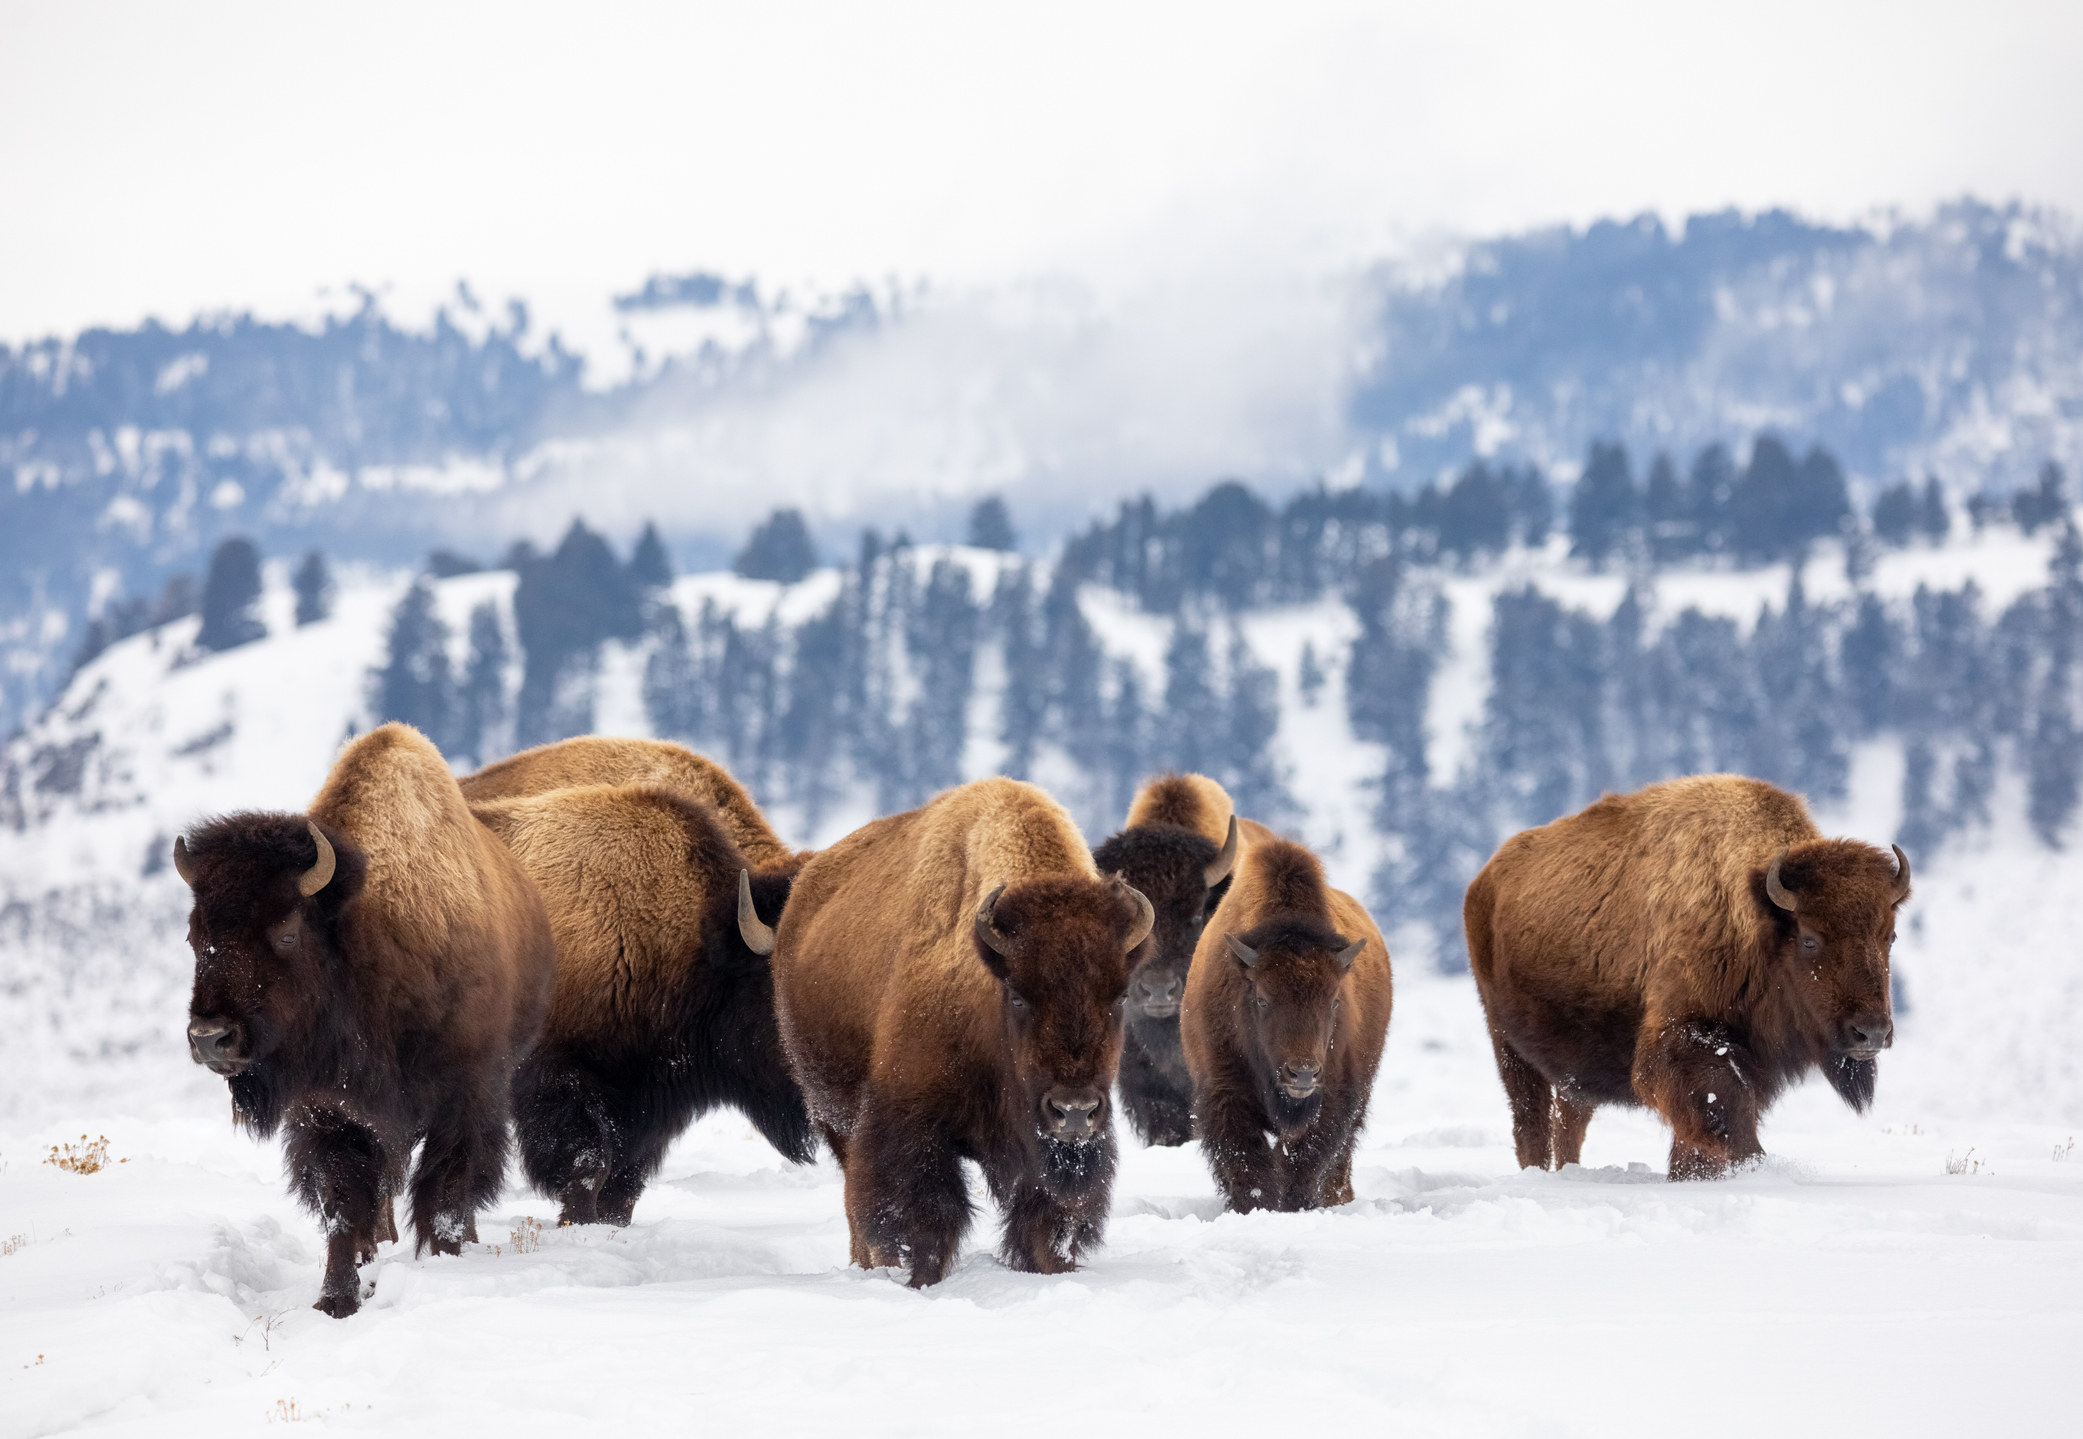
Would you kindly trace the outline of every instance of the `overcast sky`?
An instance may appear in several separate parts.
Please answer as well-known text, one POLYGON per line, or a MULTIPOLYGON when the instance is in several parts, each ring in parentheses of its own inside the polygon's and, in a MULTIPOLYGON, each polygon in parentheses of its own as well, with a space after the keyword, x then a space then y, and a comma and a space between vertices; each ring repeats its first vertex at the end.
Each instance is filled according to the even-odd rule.
POLYGON ((793 5, 170 5, 0 1, 0 336, 11 338, 230 306, 290 314, 351 280, 390 287, 402 306, 421 304, 466 276, 490 294, 527 293, 550 316, 661 271, 699 268, 826 284, 895 274, 959 286, 1041 274, 1075 274, 1105 289, 1189 268, 1338 265, 1429 236, 1636 212, 1785 204, 1828 218, 1972 193, 2083 208, 2083 4, 1531 4, 1171 6, 793 5))

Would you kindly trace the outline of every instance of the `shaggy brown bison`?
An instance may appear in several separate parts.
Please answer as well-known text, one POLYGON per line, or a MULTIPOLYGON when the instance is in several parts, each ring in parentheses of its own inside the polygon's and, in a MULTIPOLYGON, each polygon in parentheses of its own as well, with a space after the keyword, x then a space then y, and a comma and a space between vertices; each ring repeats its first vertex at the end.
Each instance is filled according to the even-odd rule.
POLYGON ((1464 908, 1469 951, 1513 1119, 1519 1162, 1527 1167, 1576 1163, 1590 1117, 1600 1103, 1654 1107, 1672 1128, 1671 1179, 1710 1177, 1759 1154, 1758 1119, 1786 1084, 1817 1066, 1854 1110, 1872 1099, 1878 1052, 1893 1043, 1888 966, 1897 908, 1911 892, 1909 859, 1864 844, 1821 837, 1800 798, 1755 779, 1717 774, 1656 784, 1627 796, 1608 796, 1578 813, 1508 839, 1468 889, 1464 908))
POLYGON ((1124 1111, 1145 1144, 1175 1146, 1192 1139, 1191 1086, 1181 1046, 1178 1014, 1189 967, 1206 918, 1220 900, 1237 853, 1236 823, 1228 793, 1213 780, 1199 774, 1168 774, 1148 782, 1135 798, 1124 829, 1104 842, 1093 855, 1101 872, 1116 873, 1150 899, 1157 919, 1152 931, 1134 955, 1119 1085, 1124 1111))
POLYGON ((654 784, 692 796, 711 807, 750 865, 756 869, 781 868, 808 856, 794 854, 778 837, 746 791, 723 766, 680 745, 660 741, 584 735, 527 750, 487 766, 460 781, 464 795, 471 803, 542 794, 560 788, 597 785, 654 784))
POLYGON ((557 969, 547 1023, 515 1076, 514 1103, 523 1164, 531 1183, 562 1202, 561 1222, 628 1224, 638 1197, 672 1141, 699 1115, 720 1104, 739 1108, 784 1156, 800 1164, 813 1157, 815 1141, 799 1090, 787 1068, 774 1018, 771 953, 774 933, 759 915, 780 916, 794 868, 748 872, 748 860, 709 804, 660 785, 592 785, 475 804, 472 810, 513 852, 542 894, 557 947, 557 969))
POLYGON ((1070 817, 1040 790, 1017 781, 991 778, 950 790, 917 810, 872 822, 812 859, 799 874, 781 923, 773 963, 781 1033, 813 1116, 844 1170, 852 1260, 866 1268, 908 1263, 913 1286, 935 1283, 948 1272, 971 1215, 961 1160, 976 1161, 1005 1216, 1001 1258, 1014 1269, 1060 1273, 1100 1241, 1116 1158, 1107 1096, 1119 1062, 1130 953, 1148 934, 1154 919, 1149 901, 1120 879, 1102 879, 1070 817))
POLYGON ((194 893, 188 938, 197 960, 187 1036, 194 1059, 228 1079, 238 1122, 262 1137, 282 1127, 293 1189, 325 1222, 329 1254, 318 1309, 343 1318, 361 1305, 357 1265, 371 1257, 389 1213, 389 1196, 416 1144, 422 1146, 409 1183, 416 1249, 455 1254, 475 1233, 475 1211, 496 1197, 504 1180, 511 1075, 544 1019, 553 959, 549 926, 536 889, 506 848, 473 818, 442 756, 415 730, 391 723, 348 744, 307 815, 247 813, 216 820, 175 841, 174 864, 194 893))
POLYGON ((1201 935, 1188 981, 1180 1028, 1203 1149, 1232 1210, 1302 1210, 1351 1201, 1351 1154, 1364 1120, 1391 1016, 1393 987, 1389 955, 1379 930, 1361 904, 1327 884, 1320 862, 1308 850, 1245 820, 1246 842, 1228 891, 1201 935))

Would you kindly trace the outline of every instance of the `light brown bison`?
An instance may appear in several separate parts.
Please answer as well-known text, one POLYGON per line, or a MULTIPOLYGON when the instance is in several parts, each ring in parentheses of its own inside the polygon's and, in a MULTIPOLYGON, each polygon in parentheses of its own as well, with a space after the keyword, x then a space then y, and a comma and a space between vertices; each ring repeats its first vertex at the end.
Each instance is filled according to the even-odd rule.
POLYGON ((1758 1119, 1786 1084, 1817 1066, 1854 1110, 1872 1099, 1878 1052, 1892 1044, 1889 958, 1898 906, 1910 895, 1909 859, 1862 843, 1822 839, 1800 798, 1756 779, 1719 775, 1681 779, 1602 799, 1579 813, 1508 839, 1468 889, 1464 908, 1469 951, 1513 1119, 1519 1162, 1528 1167, 1577 1163, 1589 1118, 1600 1103, 1640 1104, 1656 1109, 1673 1129, 1670 1178, 1710 1177, 1759 1154, 1758 1119))
POLYGON ((1149 901, 1120 879, 1101 879, 1072 820, 1039 789, 1010 779, 986 779, 948 791, 920 809, 875 821, 820 854, 801 870, 783 915, 773 961, 781 1032, 812 1116, 843 1167, 852 1259, 866 1268, 907 1263, 915 1287, 938 1282, 951 1266, 971 1215, 961 1161, 977 1162, 1006 1219, 1000 1256, 1016 1270, 1061 1272, 1101 1239, 1115 1159, 1108 1095, 1120 1058, 1130 952, 1147 936, 1154 919, 1149 901))
POLYGON ((475 1212, 497 1196, 503 1182, 511 1076, 544 1019, 552 967, 550 928, 535 887, 501 843, 473 818, 446 764, 426 738, 393 723, 351 742, 305 815, 248 813, 214 821, 175 841, 174 864, 194 893, 188 938, 197 960, 187 1036, 194 1059, 227 1078, 239 1123, 263 1137, 281 1128, 294 1192, 325 1222, 329 1255, 318 1308, 340 1318, 362 1302, 357 1271, 388 1222, 390 1189, 419 1145, 409 1190, 417 1249, 453 1254, 475 1236, 475 1212))
POLYGON ((774 1019, 770 929, 758 913, 780 916, 795 867, 749 873, 747 859, 709 804, 660 785, 590 785, 474 804, 473 811, 512 851, 543 895, 558 953, 549 1019, 515 1077, 515 1114, 524 1169, 538 1189, 561 1200, 563 1223, 629 1224, 634 1205, 671 1143, 697 1116, 721 1104, 741 1109, 784 1156, 799 1164, 813 1157, 815 1141, 799 1090, 787 1069, 774 1019))
POLYGON ((1228 793, 1215 781, 1199 774, 1167 774, 1148 782, 1134 799, 1125 828, 1095 849, 1094 859, 1101 872, 1118 874, 1152 901, 1157 923, 1132 958, 1126 1034, 1119 1080, 1123 1108, 1139 1136, 1150 1145, 1176 1146, 1192 1138, 1191 1086, 1181 1046, 1178 1014, 1189 968, 1205 922, 1225 891, 1237 851, 1236 821, 1228 793))
POLYGON ((1194 956, 1181 1017, 1181 1036, 1193 1086, 1193 1111, 1206 1155, 1232 1210, 1300 1210, 1351 1201, 1351 1161, 1384 1047, 1394 998, 1390 958, 1379 930, 1361 904, 1326 883, 1321 863, 1307 849, 1244 820, 1244 844, 1228 891, 1205 927, 1194 956))
POLYGON ((491 764, 460 781, 463 793, 472 803, 541 794, 560 788, 597 785, 655 784, 694 797, 711 807, 751 867, 777 870, 803 858, 783 843, 747 792, 723 766, 680 745, 662 741, 596 736, 582 736, 536 747, 491 764))

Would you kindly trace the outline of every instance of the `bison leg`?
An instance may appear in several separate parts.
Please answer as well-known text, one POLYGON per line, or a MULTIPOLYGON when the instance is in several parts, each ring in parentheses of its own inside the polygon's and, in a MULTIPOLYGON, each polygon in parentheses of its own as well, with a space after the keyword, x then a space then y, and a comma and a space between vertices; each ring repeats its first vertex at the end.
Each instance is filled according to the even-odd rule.
POLYGON ((1073 1271, 1080 1254, 1101 1244, 1102 1231, 1093 1214, 1105 1215, 1107 1194, 1102 1190, 1096 1206, 1086 1202, 1072 1206, 1050 1194, 1042 1184, 1028 1177, 1014 1187, 1006 1207, 1000 1251, 1001 1261, 1016 1271, 1050 1274, 1073 1271))
POLYGON ((1249 1102, 1233 1094, 1209 1094, 1196 1105, 1204 1153, 1231 1209, 1242 1214, 1260 1208, 1283 1208, 1285 1183, 1281 1165, 1267 1141, 1263 1119, 1249 1102))
POLYGON ((1489 1027, 1499 1071, 1511 1113, 1518 1162, 1522 1168, 1560 1167, 1555 1158, 1551 1131, 1556 1097, 1553 1085, 1510 1042, 1493 1021, 1489 1027))
POLYGON ((1555 1090, 1549 1128, 1552 1164, 1557 1170, 1565 1165, 1581 1163, 1581 1151, 1587 1129, 1596 1107, 1594 1103, 1572 1099, 1559 1087, 1555 1090))
POLYGON ((1672 1181, 1720 1177, 1732 1166, 1763 1154, 1757 1132, 1759 1116, 1753 1077, 1758 1071, 1753 1055, 1723 1027, 1703 1022, 1661 1023, 1638 1056, 1633 1079, 1638 1095, 1661 1114, 1674 1132, 1668 1173, 1672 1181))
POLYGON ((289 1126, 285 1144, 288 1164, 298 1196, 321 1217, 327 1236, 327 1264, 316 1309, 342 1319, 356 1312, 362 1303, 358 1265, 363 1255, 373 1255, 384 1180, 389 1167, 380 1142, 371 1130, 332 1111, 307 1111, 289 1126))
POLYGON ((463 1243, 476 1240, 475 1211, 496 1200, 503 1185, 508 1138, 504 1115, 482 1105, 474 1114, 468 1098, 458 1097, 448 1102, 441 1118, 427 1134, 411 1182, 412 1217, 416 1233, 416 1252, 430 1250, 437 1254, 460 1254, 463 1243))
POLYGON ((970 1202, 959 1159, 941 1137, 915 1122, 887 1112, 871 1098, 849 1141, 849 1160, 845 1172, 845 1200, 854 1262, 865 1267, 910 1266, 912 1288, 938 1283, 951 1268, 971 1216, 970 1202))
POLYGON ((1119 1076, 1122 1107, 1137 1135, 1146 1145, 1168 1147, 1183 1145, 1193 1137, 1190 1098, 1186 1090, 1169 1078, 1132 1033, 1124 1047, 1119 1076))
POLYGON ((610 1171, 599 1190, 597 1200, 597 1222, 616 1227, 627 1227, 632 1223, 634 1206, 645 1187, 648 1166, 640 1168, 624 1163, 610 1171))
POLYGON ((1313 1124, 1283 1147, 1288 1173, 1283 1207, 1293 1210, 1310 1209, 1349 1202, 1353 1197, 1350 1174, 1352 1150, 1357 1136, 1357 1115, 1347 1106, 1336 1102, 1335 1096, 1329 1099, 1313 1124))
POLYGON ((539 1051, 523 1063, 514 1081, 514 1112, 524 1171, 537 1191, 560 1200, 560 1225, 595 1223, 599 1220, 599 1197, 618 1158, 620 1129, 611 1114, 607 1089, 595 1074, 555 1053, 539 1051))

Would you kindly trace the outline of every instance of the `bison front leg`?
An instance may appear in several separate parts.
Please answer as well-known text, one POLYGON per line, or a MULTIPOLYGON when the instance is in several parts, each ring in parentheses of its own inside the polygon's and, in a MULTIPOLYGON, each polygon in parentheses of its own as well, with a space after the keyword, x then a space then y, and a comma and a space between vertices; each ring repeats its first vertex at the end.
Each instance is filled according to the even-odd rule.
POLYGON ((1216 1092, 1199 1099, 1196 1108, 1204 1153, 1231 1209, 1241 1213, 1263 1208, 1276 1209, 1283 1206, 1285 1185, 1281 1164, 1267 1141, 1264 1120, 1247 1098, 1233 1092, 1216 1092))
POLYGON ((619 1154, 620 1127, 611 1115, 606 1088, 592 1072, 558 1053, 539 1051, 523 1063, 514 1080, 514 1115, 524 1171, 535 1188, 560 1202, 559 1225, 598 1223, 602 1194, 619 1154))
MULTIPOLYGON (((1001 1261, 1016 1271, 1049 1274, 1071 1272, 1083 1252, 1100 1246, 1103 1233, 1089 1195, 1082 1202, 1068 1203, 1033 1178, 1024 1178, 1013 1190, 1006 1205, 1000 1250, 1001 1261)), ((1103 1216, 1106 1208, 1106 1193, 1099 1193, 1096 1213, 1103 1216)))
POLYGON ((1644 1102, 1657 1109, 1674 1131, 1668 1173, 1672 1181, 1721 1177, 1734 1165, 1760 1156, 1755 1057, 1724 1027, 1701 1021, 1675 1021, 1659 1024, 1643 1045, 1634 1068, 1634 1087, 1644 1102))
POLYGON ((1190 1103, 1151 1055, 1132 1037, 1125 1046, 1118 1078, 1122 1105, 1136 1134, 1148 1146, 1174 1147, 1187 1143, 1193 1136, 1190 1103))
POLYGON ((411 1183, 412 1217, 416 1233, 416 1250, 452 1255, 461 1253, 463 1243, 477 1240, 476 1211, 496 1200, 503 1185, 508 1140, 505 1116, 488 1106, 474 1107, 468 1099, 458 1098, 445 1107, 442 1117, 427 1133, 411 1183))
POLYGON ((1518 1162, 1522 1168, 1560 1168, 1554 1153, 1551 1130, 1554 1112, 1555 1091, 1552 1083, 1512 1044, 1494 1022, 1489 1027, 1500 1077, 1507 1098, 1512 1120, 1518 1162))
POLYGON ((909 1264, 912 1288, 938 1283, 951 1268, 971 1217, 970 1202, 959 1159, 947 1141, 922 1119, 897 1113, 872 1097, 849 1139, 845 1179, 845 1200, 854 1262, 868 1268, 909 1264))
POLYGON ((306 1113, 291 1123, 286 1134, 286 1154, 295 1189, 305 1204, 319 1214, 327 1235, 327 1264, 316 1309, 342 1319, 356 1312, 361 1304, 359 1263, 374 1252, 388 1164, 379 1140, 370 1129, 329 1110, 306 1113))

